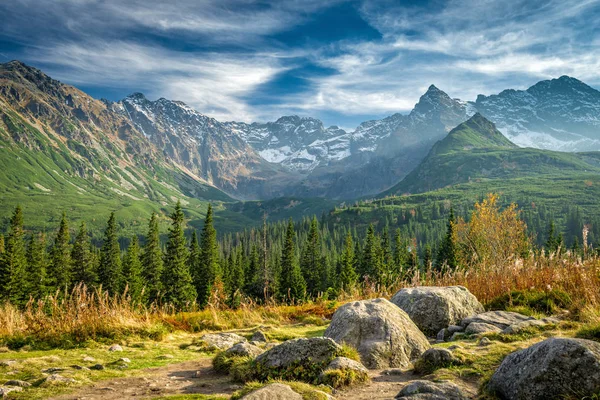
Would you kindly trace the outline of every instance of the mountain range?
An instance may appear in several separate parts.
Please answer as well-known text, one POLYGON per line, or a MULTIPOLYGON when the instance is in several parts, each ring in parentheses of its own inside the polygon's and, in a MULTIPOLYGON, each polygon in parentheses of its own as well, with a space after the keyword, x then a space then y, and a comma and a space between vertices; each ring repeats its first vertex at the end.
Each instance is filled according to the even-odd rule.
MULTIPOLYGON (((139 92, 116 102, 96 99, 73 87, 52 79, 41 71, 17 61, 0 64, 0 151, 2 167, 0 186, 3 196, 20 202, 58 197, 66 204, 86 203, 89 208, 101 203, 109 209, 118 203, 132 214, 181 199, 202 214, 206 201, 220 201, 231 205, 237 200, 265 200, 285 197, 306 199, 315 197, 344 200, 387 194, 417 193, 459 183, 510 175, 576 169, 595 171, 596 156, 548 151, 553 150, 587 151, 600 149, 600 93, 576 79, 565 76, 538 83, 526 90, 506 90, 497 95, 479 96, 473 103, 452 98, 432 84, 408 114, 397 113, 383 119, 364 122, 350 133, 336 126, 325 127, 319 119, 288 115, 267 123, 222 122, 199 113, 184 103, 161 98, 152 102, 139 92)), ((286 209, 286 202, 276 201, 278 210, 286 209)), ((265 210, 265 204, 254 209, 265 210)))

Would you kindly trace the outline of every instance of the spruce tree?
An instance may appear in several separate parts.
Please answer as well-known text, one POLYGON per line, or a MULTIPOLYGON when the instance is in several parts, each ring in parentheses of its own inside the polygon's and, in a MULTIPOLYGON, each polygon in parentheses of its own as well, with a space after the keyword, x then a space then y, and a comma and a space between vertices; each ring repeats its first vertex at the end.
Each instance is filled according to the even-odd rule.
POLYGON ((51 287, 53 291, 58 290, 63 291, 71 288, 72 276, 72 269, 70 243, 70 236, 67 218, 65 213, 63 212, 59 228, 51 252, 51 262, 49 272, 49 277, 51 281, 51 287))
POLYGON ((253 244, 251 248, 248 265, 245 272, 244 284, 244 292, 253 297, 258 299, 263 297, 262 277, 260 273, 260 257, 257 245, 253 244))
POLYGON ((244 274, 243 261, 240 248, 238 251, 233 250, 229 265, 228 287, 229 305, 234 308, 238 307, 241 301, 241 295, 244 285, 244 274))
POLYGON ((71 254, 73 269, 73 283, 76 285, 82 283, 86 285, 89 289, 95 284, 97 279, 92 251, 91 250, 91 244, 85 223, 82 221, 74 243, 71 254))
POLYGON ((118 240, 116 220, 114 212, 111 212, 105 232, 103 245, 101 249, 100 262, 98 273, 98 279, 103 288, 110 295, 120 294, 122 290, 123 277, 122 273, 121 252, 118 240))
POLYGON ((198 304, 202 307, 206 306, 213 290, 215 283, 219 277, 219 255, 216 230, 213 225, 213 212, 211 204, 209 204, 200 239, 200 257, 197 272, 193 279, 198 296, 198 304))
POLYGON ((188 264, 194 285, 196 288, 195 282, 199 279, 200 271, 200 260, 201 254, 200 247, 198 241, 196 230, 193 230, 189 248, 188 264))
POLYGON ((454 233, 455 219, 453 209, 451 207, 448 221, 446 234, 440 244, 436 259, 436 263, 435 266, 438 271, 443 271, 447 268, 449 270, 455 270, 458 265, 456 246, 454 240, 454 233))
POLYGON ((371 223, 368 228, 362 253, 361 272, 362 278, 368 277, 370 281, 378 282, 382 275, 381 260, 381 249, 380 242, 375 233, 373 225, 371 223))
POLYGON ((47 260, 45 235, 41 233, 39 234, 32 234, 27 249, 27 268, 28 292, 31 297, 39 299, 43 297, 47 292, 47 260))
POLYGON ((551 220, 549 224, 546 243, 545 242, 545 246, 548 252, 554 252, 558 250, 559 246, 559 239, 556 235, 555 230, 555 225, 553 220, 551 220))
POLYGON ((327 283, 323 260, 321 254, 318 223, 316 217, 313 217, 310 226, 308 235, 300 264, 301 271, 305 280, 308 294, 312 296, 316 296, 321 291, 325 289, 324 285, 327 283))
POLYGON ((425 270, 429 269, 432 265, 432 250, 431 245, 427 244, 424 249, 423 258, 423 266, 425 270))
POLYGON ((144 289, 144 283, 142 277, 142 265, 140 259, 140 250, 139 241, 137 235, 134 235, 127 249, 123 262, 123 273, 124 281, 127 286, 129 295, 133 301, 137 304, 141 303, 144 289))
POLYGON ((149 227, 142 257, 142 274, 146 285, 146 289, 144 293, 145 300, 149 303, 157 301, 161 295, 162 291, 163 257, 162 251, 160 245, 160 238, 157 214, 153 213, 149 222, 149 227))
POLYGON ((408 251, 408 243, 402 239, 401 231, 398 227, 395 232, 394 243, 394 273, 394 278, 402 277, 404 269, 407 265, 409 256, 408 251))
POLYGON ((355 261, 354 246, 351 233, 348 232, 345 239, 345 242, 342 254, 340 258, 340 267, 338 281, 339 289, 346 291, 352 290, 355 286, 358 280, 358 276, 355 270, 355 261))
POLYGON ((186 245, 186 241, 183 228, 184 222, 184 215, 182 210, 180 201, 178 201, 174 211, 171 216, 172 222, 169 232, 164 262, 163 278, 164 296, 165 302, 169 303, 178 309, 182 309, 193 302, 196 297, 196 291, 193 284, 189 268, 188 261, 189 254, 186 245))
POLYGON ((0 255, 4 253, 5 251, 5 240, 4 235, 0 234, 0 255))
POLYGON ((10 227, 5 244, 5 250, 0 261, 0 298, 11 302, 16 305, 22 305, 26 303, 28 299, 26 270, 27 266, 26 254, 24 238, 23 215, 21 207, 17 205, 10 221, 10 227))
POLYGON ((306 285, 296 258, 296 250, 294 240, 295 233, 294 232, 293 221, 290 219, 287 227, 283 250, 281 256, 281 275, 279 287, 279 295, 285 302, 290 303, 297 302, 303 300, 306 294, 306 285))

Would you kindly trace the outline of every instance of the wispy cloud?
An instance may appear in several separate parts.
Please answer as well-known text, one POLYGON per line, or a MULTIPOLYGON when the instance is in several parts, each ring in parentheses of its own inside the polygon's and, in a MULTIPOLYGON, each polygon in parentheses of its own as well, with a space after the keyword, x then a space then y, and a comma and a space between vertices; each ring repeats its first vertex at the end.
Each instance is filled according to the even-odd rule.
POLYGON ((130 88, 144 92, 150 97, 164 97, 183 100, 202 112, 221 119, 264 120, 290 113, 336 116, 341 119, 325 122, 343 125, 355 115, 378 115, 410 110, 431 82, 455 97, 473 100, 478 93, 491 94, 510 87, 525 88, 538 80, 568 74, 600 86, 600 29, 595 22, 600 15, 600 0, 436 0, 428 2, 401 2, 390 0, 288 0, 259 2, 250 0, 181 0, 174 4, 153 0, 132 0, 125 2, 114 0, 15 0, 0 3, 0 52, 39 65, 61 80, 85 87, 130 88), (327 17, 325 11, 338 9, 346 12, 350 7, 358 18, 380 33, 379 38, 359 39, 354 35, 339 39, 340 26, 330 26, 325 19, 316 32, 310 22, 327 17), (311 40, 314 36, 327 37, 329 28, 335 40, 311 40), (276 96, 264 93, 277 85, 276 96), (297 69, 302 71, 301 76, 292 74, 297 69))

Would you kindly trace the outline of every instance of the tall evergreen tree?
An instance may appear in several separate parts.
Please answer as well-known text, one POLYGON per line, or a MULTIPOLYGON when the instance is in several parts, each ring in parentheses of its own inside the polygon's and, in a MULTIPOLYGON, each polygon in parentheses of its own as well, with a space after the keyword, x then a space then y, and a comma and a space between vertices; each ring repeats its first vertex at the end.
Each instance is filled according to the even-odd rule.
POLYGON ((216 231, 213 225, 213 212, 211 204, 209 204, 200 239, 200 258, 197 272, 194 283, 198 296, 198 304, 202 307, 206 306, 216 281, 220 278, 219 273, 219 254, 216 231))
POLYGON ((380 246, 380 242, 375 233, 373 225, 371 223, 368 228, 362 253, 361 274, 363 278, 368 277, 371 282, 378 282, 382 275, 380 246))
POLYGON ((163 275, 164 300, 179 309, 183 308, 187 305, 192 303, 196 297, 196 291, 193 284, 188 262, 189 256, 183 229, 184 221, 184 215, 182 210, 180 201, 178 201, 171 217, 172 223, 169 229, 169 233, 165 256, 163 275))
POLYGON ((144 293, 146 300, 150 303, 158 300, 162 293, 163 256, 160 244, 160 238, 157 214, 153 213, 149 222, 149 226, 143 253, 142 258, 142 274, 146 285, 146 289, 144 293))
POLYGON ((47 266, 46 241, 44 233, 31 235, 27 249, 27 279, 28 283, 27 287, 30 295, 35 298, 42 298, 47 292, 47 266))
POLYGON ((244 285, 244 272, 242 254, 241 255, 241 249, 237 251, 232 251, 233 258, 232 256, 229 263, 228 286, 229 305, 234 308, 238 307, 241 301, 241 295, 244 285))
POLYGON ((446 268, 450 270, 455 270, 458 264, 456 246, 454 242, 454 229, 456 221, 455 220, 453 208, 451 208, 448 220, 446 233, 439 247, 436 259, 436 263, 435 266, 438 271, 442 271, 446 268))
POLYGON ((279 289, 279 294, 282 299, 289 303, 303 300, 306 294, 306 285, 296 258, 296 250, 294 240, 295 235, 293 222, 290 218, 286 232, 283 250, 281 256, 281 271, 279 289))
POLYGON ((349 231, 346 236, 344 246, 340 260, 338 283, 339 289, 350 291, 357 284, 358 276, 355 270, 355 261, 354 246, 351 233, 349 231))
POLYGON ((74 242, 71 255, 73 268, 73 283, 75 284, 84 283, 89 289, 95 284, 97 279, 91 245, 85 222, 81 222, 80 227, 74 242))
POLYGON ((321 245, 319 237, 319 230, 317 218, 313 217, 310 226, 303 252, 300 267, 305 280, 308 294, 312 296, 316 296, 321 291, 325 289, 324 285, 326 285, 326 275, 321 253, 321 245))
POLYGON ((409 256, 408 251, 408 243, 402 239, 401 232, 398 227, 395 232, 394 239, 394 278, 401 277, 403 274, 404 269, 407 265, 409 256))
POLYGON ((426 270, 432 266, 432 250, 431 245, 427 244, 424 249, 423 258, 423 266, 425 270, 426 270))
POLYGON ((244 292, 251 296, 255 298, 262 298, 263 296, 262 277, 260 273, 260 257, 257 245, 253 244, 251 248, 250 253, 248 265, 245 272, 244 284, 244 292))
POLYGON ((101 251, 98 275, 99 282, 106 291, 111 295, 119 294, 123 289, 122 285, 123 281, 122 271, 121 254, 120 246, 118 241, 116 220, 114 212, 111 212, 105 232, 103 245, 101 251))
POLYGON ((70 236, 67 218, 65 213, 63 212, 59 228, 51 252, 51 267, 49 271, 49 277, 51 280, 51 286, 52 290, 63 290, 70 289, 72 280, 72 269, 70 243, 70 236))
POLYGON ((11 302, 17 305, 22 305, 28 300, 26 271, 27 263, 24 237, 23 216, 21 207, 17 205, 10 221, 10 228, 5 245, 5 251, 0 262, 0 298, 11 302))
POLYGON ((134 235, 127 249, 123 262, 123 273, 124 281, 127 286, 129 295, 135 303, 141 303, 144 289, 144 283, 142 277, 142 265, 140 259, 140 250, 139 241, 137 235, 134 235))

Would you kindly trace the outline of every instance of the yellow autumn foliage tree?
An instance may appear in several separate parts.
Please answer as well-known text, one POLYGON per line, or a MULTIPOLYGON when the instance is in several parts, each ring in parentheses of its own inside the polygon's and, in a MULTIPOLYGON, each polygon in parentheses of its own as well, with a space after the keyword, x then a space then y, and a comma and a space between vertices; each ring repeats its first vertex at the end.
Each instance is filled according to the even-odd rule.
POLYGON ((526 230, 526 224, 520 219, 517 205, 513 203, 501 211, 497 194, 490 194, 481 202, 475 204, 475 208, 468 222, 461 218, 457 220, 454 232, 454 239, 456 244, 458 264, 468 267, 499 267, 506 266, 511 262, 514 266, 514 261, 528 252, 530 245, 526 230))

